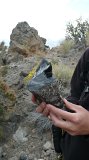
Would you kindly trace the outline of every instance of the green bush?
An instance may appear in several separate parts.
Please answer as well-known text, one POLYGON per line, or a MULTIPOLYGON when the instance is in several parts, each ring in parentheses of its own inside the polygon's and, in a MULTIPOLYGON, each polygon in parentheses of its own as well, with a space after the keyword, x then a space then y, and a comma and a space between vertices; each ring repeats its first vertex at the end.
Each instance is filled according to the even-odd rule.
POLYGON ((78 45, 84 45, 82 46, 86 47, 86 35, 88 31, 89 33, 89 22, 87 20, 83 21, 81 17, 80 18, 76 20, 74 24, 70 22, 67 24, 66 33, 66 35, 67 39, 71 39, 74 40, 75 44, 78 45))

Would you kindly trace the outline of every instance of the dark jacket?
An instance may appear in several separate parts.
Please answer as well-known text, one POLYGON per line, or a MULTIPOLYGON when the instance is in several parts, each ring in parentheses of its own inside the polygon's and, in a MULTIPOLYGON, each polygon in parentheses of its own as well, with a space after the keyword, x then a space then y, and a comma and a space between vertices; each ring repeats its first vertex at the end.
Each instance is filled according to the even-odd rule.
MULTIPOLYGON (((80 104, 81 105, 88 110, 89 110, 89 88, 88 90, 89 82, 89 51, 89 47, 84 53, 80 59, 76 67, 73 75, 71 81, 71 88, 70 95, 67 99, 71 102, 76 104, 80 104)), ((89 160, 89 137, 88 135, 82 136, 72 136, 67 133, 66 132, 62 138, 61 143, 62 151, 64 156, 64 160, 89 160)))

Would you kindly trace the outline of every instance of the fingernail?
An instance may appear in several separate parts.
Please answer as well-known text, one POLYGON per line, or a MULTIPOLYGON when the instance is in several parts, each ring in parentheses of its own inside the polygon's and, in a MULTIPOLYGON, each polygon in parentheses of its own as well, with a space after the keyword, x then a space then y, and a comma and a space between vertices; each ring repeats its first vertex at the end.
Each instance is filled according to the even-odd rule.
POLYGON ((68 102, 65 98, 63 99, 64 103, 67 103, 68 102))
POLYGON ((51 119, 50 114, 49 116, 48 114, 48 119, 52 120, 51 119))

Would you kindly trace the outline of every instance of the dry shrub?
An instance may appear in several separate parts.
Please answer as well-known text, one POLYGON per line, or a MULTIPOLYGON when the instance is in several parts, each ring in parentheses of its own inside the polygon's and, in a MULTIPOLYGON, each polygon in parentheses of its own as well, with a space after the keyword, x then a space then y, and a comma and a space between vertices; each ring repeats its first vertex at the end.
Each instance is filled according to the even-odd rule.
POLYGON ((2 121, 6 119, 6 115, 8 115, 9 118, 9 114, 13 111, 12 108, 13 110, 13 105, 14 105, 16 100, 16 96, 15 91, 10 88, 6 82, 4 82, 1 78, 0 81, 0 92, 1 96, 0 107, 0 121, 2 121))
POLYGON ((8 66, 6 64, 5 66, 1 66, 0 69, 0 75, 3 77, 7 74, 8 70, 8 66))
POLYGON ((5 46, 5 42, 3 41, 1 42, 0 43, 0 51, 5 51, 7 48, 7 46, 5 46))
POLYGON ((0 91, 3 92, 6 97, 12 101, 15 101, 16 100, 16 96, 15 91, 10 88, 6 82, 4 82, 1 78, 0 81, 0 91))
POLYGON ((65 39, 64 42, 63 40, 59 47, 59 53, 64 54, 70 53, 69 52, 74 46, 74 41, 73 40, 69 40, 65 39))
POLYGON ((70 82, 74 69, 67 66, 62 63, 61 64, 57 65, 59 64, 53 64, 53 71, 54 75, 58 78, 59 82, 60 80, 64 86, 67 86, 70 82))
POLYGON ((89 30, 86 34, 86 45, 89 46, 89 30))

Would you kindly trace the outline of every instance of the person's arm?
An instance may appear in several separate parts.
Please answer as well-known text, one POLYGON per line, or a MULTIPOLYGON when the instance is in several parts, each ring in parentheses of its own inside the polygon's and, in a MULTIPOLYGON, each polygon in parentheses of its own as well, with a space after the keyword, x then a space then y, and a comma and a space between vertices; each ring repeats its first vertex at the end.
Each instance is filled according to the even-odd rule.
POLYGON ((74 71, 73 75, 71 79, 71 85, 70 96, 67 97, 67 100, 75 104, 79 104, 79 100, 82 92, 84 90, 85 84, 85 77, 86 79, 85 74, 87 73, 85 73, 87 69, 87 62, 89 58, 89 48, 88 48, 81 57, 80 60, 79 60, 77 65, 74 71))

